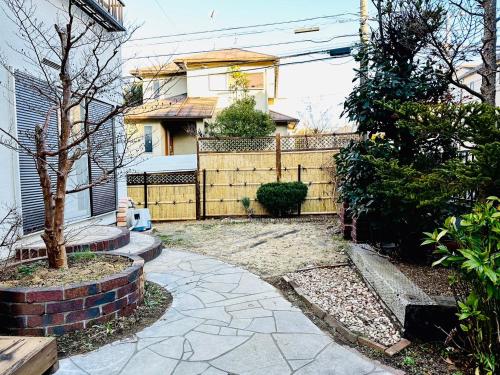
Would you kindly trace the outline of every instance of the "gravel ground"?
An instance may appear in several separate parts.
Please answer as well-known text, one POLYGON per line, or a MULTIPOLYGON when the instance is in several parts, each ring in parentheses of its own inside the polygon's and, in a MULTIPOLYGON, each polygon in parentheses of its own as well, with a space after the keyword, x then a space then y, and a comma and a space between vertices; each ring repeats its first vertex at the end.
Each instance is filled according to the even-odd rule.
POLYGON ((158 234, 167 247, 194 252, 214 257, 243 267, 263 277, 279 276, 308 266, 321 265, 327 265, 347 261, 343 250, 346 244, 339 236, 338 221, 335 217, 310 219, 257 219, 245 220, 237 219, 210 220, 194 222, 183 222, 163 223, 155 225, 158 234))
POLYGON ((307 293, 311 300, 331 314, 353 332, 361 333, 371 339, 384 345, 389 346, 399 341, 401 337, 399 331, 386 314, 377 299, 367 287, 363 281, 350 266, 343 267, 325 268, 293 273, 287 275, 294 281, 307 293))

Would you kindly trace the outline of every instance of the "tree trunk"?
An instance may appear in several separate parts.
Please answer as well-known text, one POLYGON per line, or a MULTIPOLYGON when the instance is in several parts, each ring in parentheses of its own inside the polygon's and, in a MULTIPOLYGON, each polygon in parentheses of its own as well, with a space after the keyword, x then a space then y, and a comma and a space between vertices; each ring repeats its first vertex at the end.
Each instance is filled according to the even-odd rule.
POLYGON ((484 13, 483 18, 484 30, 482 42, 483 42, 483 47, 481 53, 481 57, 483 62, 483 66, 481 70, 482 79, 481 88, 481 93, 484 97, 485 102, 495 106, 496 102, 496 72, 497 68, 496 57, 496 43, 497 39, 496 32, 496 0, 483 0, 482 5, 484 13))

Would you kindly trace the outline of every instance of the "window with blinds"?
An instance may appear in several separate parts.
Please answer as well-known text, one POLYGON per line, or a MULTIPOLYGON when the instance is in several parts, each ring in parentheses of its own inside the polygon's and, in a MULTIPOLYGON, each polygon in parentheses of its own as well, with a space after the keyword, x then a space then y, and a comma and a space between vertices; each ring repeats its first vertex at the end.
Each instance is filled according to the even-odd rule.
MULTIPOLYGON (((19 152, 19 165, 20 187, 24 234, 41 230, 44 226, 44 209, 43 196, 33 154, 36 148, 34 138, 36 126, 44 123, 49 110, 53 105, 50 89, 44 82, 21 72, 16 72, 15 78, 17 136, 19 140, 30 152, 19 152)), ((89 175, 81 181, 88 181, 99 182, 97 186, 90 189, 90 202, 86 201, 92 216, 103 214, 116 210, 117 199, 116 178, 114 171, 115 161, 115 147, 114 124, 113 119, 108 119, 88 141, 89 152, 87 160, 88 168, 79 168, 89 175)), ((94 100, 89 105, 89 126, 91 127, 105 117, 113 107, 109 104, 94 100)), ((53 115, 49 119, 49 130, 47 140, 48 147, 53 150, 58 150, 58 119, 57 114, 55 110, 53 115)), ((50 168, 57 170, 57 158, 49 159, 50 168)), ((52 178, 55 184, 55 172, 52 172, 52 178)), ((78 207, 83 211, 84 207, 78 207)))

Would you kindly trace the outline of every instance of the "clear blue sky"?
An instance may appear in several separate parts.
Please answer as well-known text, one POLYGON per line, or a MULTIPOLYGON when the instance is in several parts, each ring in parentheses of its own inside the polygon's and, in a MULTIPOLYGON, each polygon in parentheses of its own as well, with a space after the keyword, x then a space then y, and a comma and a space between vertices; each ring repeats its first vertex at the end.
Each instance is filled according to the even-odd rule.
MULTIPOLYGON (((123 51, 124 58, 134 58, 126 65, 127 69, 159 63, 163 63, 175 57, 152 57, 145 59, 135 59, 141 56, 190 52, 215 49, 244 47, 289 42, 294 43, 275 46, 247 48, 258 52, 274 54, 280 56, 350 45, 357 41, 359 5, 359 0, 221 0, 185 0, 181 1, 161 0, 126 0, 126 22, 142 26, 133 37, 140 38, 153 36, 285 21, 337 14, 347 14, 337 19, 323 19, 298 23, 207 34, 183 36, 150 40, 138 40, 129 43, 123 51), (320 26, 320 31, 314 33, 295 35, 292 29, 307 26, 320 26), (237 35, 243 32, 257 30, 265 32, 246 35, 237 35), (354 36, 330 40, 334 37, 351 33, 354 36), (194 40, 202 37, 210 37, 204 40, 194 40), (303 42, 306 38, 314 41, 303 42)), ((338 120, 344 97, 351 91, 354 63, 351 58, 341 60, 325 61, 282 67, 280 74, 280 97, 284 99, 277 109, 301 117, 308 106, 318 115, 328 109, 335 127, 345 121, 338 120)), ((327 57, 327 54, 315 54, 298 58, 282 58, 282 63, 327 57)))

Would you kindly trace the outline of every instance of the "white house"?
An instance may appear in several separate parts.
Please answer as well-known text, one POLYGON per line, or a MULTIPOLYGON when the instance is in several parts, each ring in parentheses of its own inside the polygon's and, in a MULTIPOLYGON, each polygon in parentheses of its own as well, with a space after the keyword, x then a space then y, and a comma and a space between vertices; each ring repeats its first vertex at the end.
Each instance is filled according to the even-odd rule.
MULTIPOLYGON (((466 85, 471 89, 479 93, 482 81, 482 76, 478 73, 482 66, 482 64, 478 62, 470 62, 462 65, 459 70, 458 77, 460 82, 466 85)), ((479 100, 461 88, 458 92, 459 92, 459 99, 465 102, 473 100, 479 100)), ((497 72, 496 77, 496 106, 500 106, 500 72, 497 72)), ((500 55, 497 55, 497 66, 500 66, 500 55)))
MULTIPOLYGON (((0 66, 0 110, 1 118, 0 127, 18 138, 24 137, 26 132, 32 131, 37 124, 43 123, 48 104, 26 82, 40 80, 42 69, 14 50, 24 49, 29 54, 29 47, 25 46, 16 26, 6 15, 9 11, 5 8, 0 25, 0 49, 6 66, 0 66)), ((0 145, 1 176, 0 181, 0 215, 4 215, 7 207, 16 207, 23 215, 23 235, 35 234, 44 227, 44 209, 39 179, 32 157, 0 145)), ((124 3, 120 0, 26 0, 26 6, 33 12, 33 18, 54 30, 54 25, 67 17, 68 1, 72 1, 77 15, 75 22, 83 22, 94 21, 93 26, 108 33, 119 33, 125 31, 122 18, 124 3)), ((89 221, 110 224, 116 221, 115 213, 118 196, 126 196, 126 187, 124 182, 113 180, 97 188, 68 195, 65 213, 67 223, 89 221)), ((77 161, 69 184, 81 184, 89 181, 95 167, 87 156, 77 161)), ((89 107, 90 115, 101 110, 108 99, 100 97, 101 102, 89 107)), ((57 68, 57 63, 44 57, 42 61, 46 69, 57 68)), ((116 87, 116 94, 121 95, 121 87, 116 87)), ((57 116, 53 116, 55 122, 54 126, 57 130, 57 116)), ((109 127, 113 128, 117 125, 112 120, 109 127)), ((114 58, 121 59, 120 53, 114 58)), ((115 162, 111 155, 110 161, 115 162)))
POLYGON ((270 114, 277 126, 276 132, 285 135, 298 123, 297 119, 275 111, 271 109, 278 97, 279 75, 279 58, 275 56, 238 49, 227 49, 181 57, 163 66, 156 66, 138 69, 130 72, 141 80, 146 101, 144 105, 129 113, 126 117, 127 124, 136 128, 138 136, 143 137, 143 152, 151 157, 196 154, 196 135, 205 134, 207 123, 213 120, 219 111, 228 106, 235 100, 234 92, 231 88, 234 78, 232 67, 237 66, 240 72, 244 74, 248 82, 248 94, 255 98, 257 109, 270 114))

